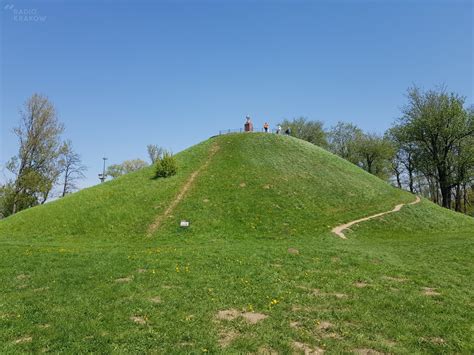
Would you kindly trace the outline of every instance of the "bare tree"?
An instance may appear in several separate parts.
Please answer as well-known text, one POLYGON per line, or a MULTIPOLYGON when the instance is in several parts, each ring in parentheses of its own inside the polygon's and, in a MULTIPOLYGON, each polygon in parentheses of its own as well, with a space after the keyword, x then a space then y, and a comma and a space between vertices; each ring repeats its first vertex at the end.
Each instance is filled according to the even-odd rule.
POLYGON ((152 164, 156 163, 162 156, 164 152, 164 149, 154 144, 149 144, 148 146, 147 144, 147 149, 148 155, 152 164))
POLYGON ((61 154, 59 162, 61 168, 62 176, 62 189, 61 196, 63 197, 67 194, 72 192, 78 188, 76 184, 77 180, 84 178, 84 173, 87 169, 82 163, 80 155, 73 150, 72 143, 70 140, 66 140, 61 148, 61 154))

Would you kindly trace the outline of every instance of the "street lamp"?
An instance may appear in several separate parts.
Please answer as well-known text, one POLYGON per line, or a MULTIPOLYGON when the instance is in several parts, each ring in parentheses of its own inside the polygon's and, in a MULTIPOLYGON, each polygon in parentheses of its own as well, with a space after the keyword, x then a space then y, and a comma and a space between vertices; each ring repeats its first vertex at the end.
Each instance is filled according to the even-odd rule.
POLYGON ((103 160, 103 172, 98 174, 98 176, 102 184, 105 181, 106 177, 105 171, 105 167, 106 161, 108 158, 104 157, 102 158, 103 160))

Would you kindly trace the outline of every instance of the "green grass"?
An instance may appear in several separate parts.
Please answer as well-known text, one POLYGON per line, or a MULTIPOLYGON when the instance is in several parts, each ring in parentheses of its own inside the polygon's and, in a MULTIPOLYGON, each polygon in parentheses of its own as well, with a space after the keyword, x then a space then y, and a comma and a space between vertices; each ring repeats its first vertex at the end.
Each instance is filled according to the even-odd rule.
POLYGON ((473 261, 474 219, 442 209, 424 200, 421 204, 405 207, 399 212, 366 222, 347 232, 348 240, 341 240, 329 232, 334 225, 393 208, 398 203, 412 201, 415 197, 392 187, 343 160, 312 145, 289 137, 258 134, 238 134, 213 138, 177 155, 180 171, 170 179, 153 179, 153 169, 146 169, 80 192, 55 202, 25 211, 0 222, 0 353, 15 353, 23 351, 84 352, 116 352, 199 353, 275 351, 286 353, 294 351, 294 341, 336 353, 365 349, 396 353, 443 352, 472 353, 473 261), (166 209, 192 172, 204 164, 214 143, 221 148, 171 215, 151 237, 146 236, 147 227, 166 209), (268 315, 265 320, 251 325, 243 319, 217 320, 217 312, 226 309, 250 310, 268 315), (224 348, 218 342, 228 333, 235 338, 224 348), (178 221, 188 219, 192 226, 186 230, 179 229, 178 221), (424 296, 423 287, 433 288, 440 295, 424 296), (130 317, 140 317, 146 324, 136 324, 130 317), (288 253, 288 248, 298 248, 299 255, 288 253), (320 329, 325 321, 331 323, 328 329, 320 329), (151 302, 152 297, 160 297, 161 303, 151 302), (366 287, 355 287, 356 282, 364 283, 366 287))

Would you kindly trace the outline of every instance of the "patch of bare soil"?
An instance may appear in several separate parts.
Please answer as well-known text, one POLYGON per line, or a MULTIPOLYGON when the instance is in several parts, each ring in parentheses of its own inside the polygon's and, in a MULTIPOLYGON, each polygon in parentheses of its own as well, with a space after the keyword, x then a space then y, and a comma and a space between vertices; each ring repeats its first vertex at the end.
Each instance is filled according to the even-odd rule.
POLYGON ((298 342, 294 341, 296 342, 293 342, 293 347, 297 350, 304 353, 306 355, 314 355, 323 354, 324 352, 324 350, 320 348, 316 347, 312 347, 304 343, 298 342))
POLYGON ((246 183, 244 182, 243 182, 239 184, 239 187, 243 188, 246 187, 246 183))
POLYGON ((312 295, 315 296, 323 296, 321 297, 328 296, 333 296, 339 299, 345 298, 348 297, 346 294, 342 293, 329 293, 321 292, 321 290, 317 289, 313 289, 312 291, 312 295))
POLYGON ((291 320, 290 325, 291 328, 295 328, 295 329, 299 328, 300 324, 300 322, 296 321, 292 321, 291 320))
POLYGON ((161 303, 162 301, 160 297, 158 296, 150 298, 150 302, 157 304, 161 303))
POLYGON ((133 280, 133 276, 126 276, 128 277, 120 278, 119 278, 114 281, 120 283, 124 283, 131 282, 133 280))
POLYGON ((428 338, 428 341, 434 344, 440 345, 445 344, 446 344, 446 342, 443 338, 437 337, 430 337, 432 338, 428 338))
POLYGON ((141 268, 136 271, 139 273, 146 273, 147 271, 148 270, 144 269, 141 268))
POLYGON ((32 341, 32 337, 30 336, 26 336, 21 338, 15 340, 15 341, 12 342, 15 344, 19 344, 28 343, 32 341))
POLYGON ((29 278, 31 276, 24 274, 19 274, 21 275, 17 275, 16 278, 18 280, 24 280, 29 278))
POLYGON ((179 192, 162 215, 157 216, 155 220, 148 228, 147 236, 150 236, 157 230, 165 219, 172 216, 172 213, 176 207, 184 198, 187 192, 191 189, 193 185, 195 180, 200 173, 208 167, 212 158, 217 152, 219 149, 218 145, 214 144, 209 151, 209 155, 205 163, 195 171, 193 172, 185 183, 181 188, 179 192))
POLYGON ((218 342, 221 348, 224 348, 228 346, 238 337, 238 333, 237 333, 233 331, 225 331, 220 333, 219 341, 218 342))
POLYGON ((258 349, 257 354, 268 355, 277 355, 280 354, 276 351, 266 346, 263 346, 258 349))
POLYGON ((330 331, 334 326, 331 322, 325 321, 321 321, 323 322, 318 322, 317 326, 317 330, 320 332, 320 336, 323 338, 330 339, 342 339, 342 338, 338 333, 334 332, 330 332, 330 331))
POLYGON ((220 320, 233 320, 239 317, 241 317, 251 324, 255 324, 262 320, 263 320, 268 317, 267 315, 255 312, 241 312, 235 309, 230 309, 228 310, 222 310, 217 313, 216 318, 220 320))
POLYGON ((317 328, 319 330, 327 330, 333 327, 333 324, 327 321, 323 321, 318 323, 317 328))
POLYGON ((132 321, 135 323, 142 325, 145 325, 146 323, 146 319, 144 317, 138 316, 131 316, 130 319, 132 321))
POLYGON ((242 317, 248 322, 252 324, 255 324, 267 318, 268 316, 264 314, 255 312, 244 312, 246 313, 242 313, 242 317))
POLYGON ((40 324, 39 323, 38 328, 42 329, 46 329, 50 327, 50 324, 40 324))
POLYGON ((238 310, 234 309, 230 309, 228 310, 223 310, 219 311, 216 317, 217 319, 224 320, 232 320, 240 316, 240 312, 238 310))
POLYGON ((427 296, 438 296, 442 294, 438 292, 437 292, 435 288, 423 287, 423 291, 422 293, 427 296))
POLYGON ((355 282, 354 285, 355 287, 360 288, 364 288, 368 286, 368 284, 367 283, 362 281, 357 281, 359 282, 355 282))
POLYGON ((320 336, 323 338, 328 339, 342 339, 342 338, 339 334, 334 332, 329 332, 331 333, 324 333, 320 336))
POLYGON ((288 253, 295 255, 298 255, 299 254, 299 250, 295 248, 288 248, 288 253))
POLYGON ((377 351, 373 349, 364 348, 362 349, 356 349, 352 351, 356 354, 365 355, 379 355, 384 354, 384 353, 377 351))
POLYGON ((263 186, 263 189, 271 189, 271 185, 267 184, 263 186))

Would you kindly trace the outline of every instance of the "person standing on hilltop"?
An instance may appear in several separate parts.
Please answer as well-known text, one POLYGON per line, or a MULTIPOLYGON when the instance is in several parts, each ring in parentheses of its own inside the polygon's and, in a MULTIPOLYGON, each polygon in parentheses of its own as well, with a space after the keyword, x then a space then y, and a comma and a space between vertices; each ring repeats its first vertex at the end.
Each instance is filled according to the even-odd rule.
POLYGON ((266 121, 263 127, 265 132, 265 133, 269 133, 268 132, 269 125, 266 121))
POLYGON ((288 127, 285 132, 286 135, 291 135, 291 129, 292 128, 288 127))
POLYGON ((278 125, 277 127, 276 134, 280 134, 282 128, 281 125, 278 125))
POLYGON ((244 125, 244 128, 245 132, 252 132, 253 130, 253 122, 252 124, 250 116, 246 116, 246 121, 244 125))

